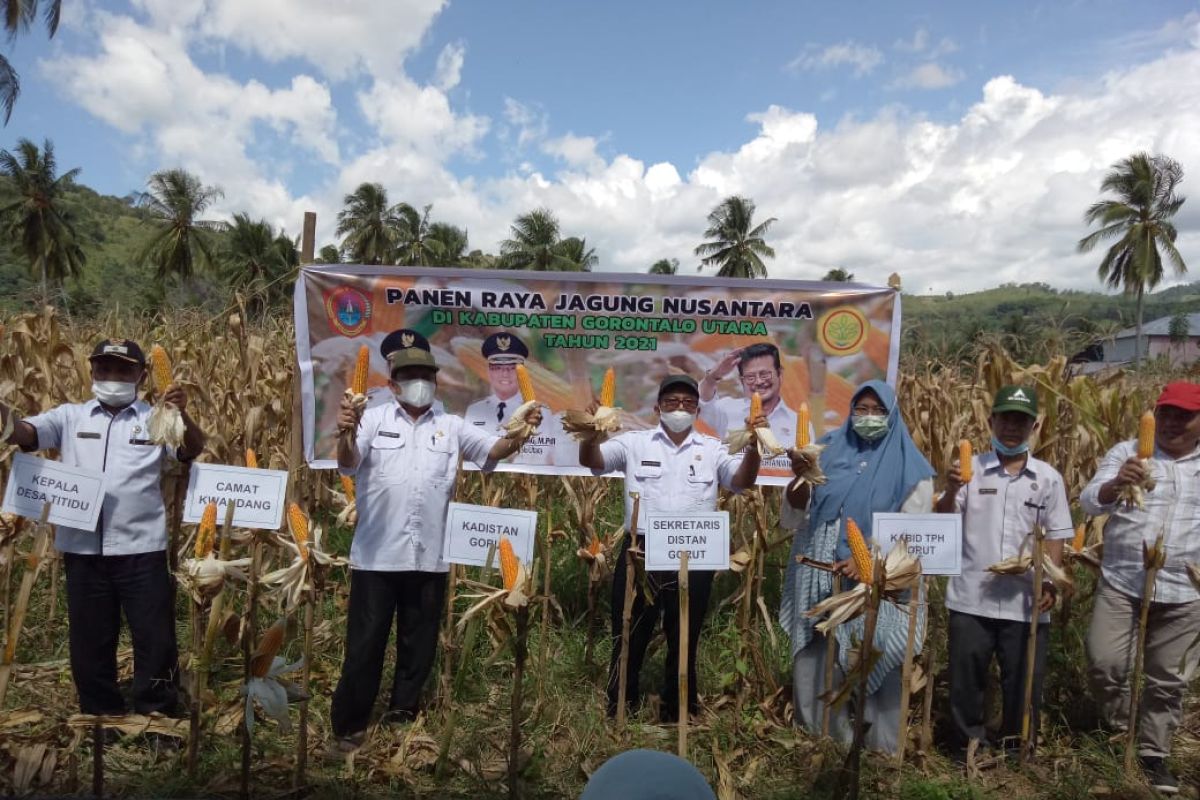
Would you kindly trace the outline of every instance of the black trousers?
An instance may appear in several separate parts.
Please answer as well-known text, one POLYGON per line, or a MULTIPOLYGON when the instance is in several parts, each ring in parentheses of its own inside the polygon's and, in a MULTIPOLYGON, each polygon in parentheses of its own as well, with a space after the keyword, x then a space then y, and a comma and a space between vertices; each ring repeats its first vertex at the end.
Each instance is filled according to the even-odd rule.
MULTIPOLYGON (((670 720, 678 719, 679 609, 678 574, 674 572, 652 572, 647 574, 654 601, 647 604, 641 586, 636 586, 630 626, 626 700, 631 708, 637 706, 640 692, 639 676, 646 653, 661 615, 666 639, 667 650, 662 698, 663 716, 670 720)), ((699 711, 696 669, 696 660, 699 640, 711 593, 713 572, 689 572, 688 660, 687 665, 689 715, 699 711)), ((628 537, 615 566, 612 585, 611 620, 613 646, 607 688, 607 709, 609 716, 615 716, 618 703, 622 624, 627 568, 628 537)))
POLYGON ((135 713, 174 712, 178 703, 178 663, 173 600, 174 594, 165 551, 138 554, 106 556, 64 553, 68 607, 70 659, 72 674, 83 714, 124 714, 127 707, 117 685, 117 649, 122 611, 130 630, 134 654, 132 698, 135 713))
POLYGON ((347 736, 366 730, 379 689, 386 647, 394 620, 396 628, 396 663, 388 711, 416 713, 423 686, 434 664, 438 635, 448 582, 448 573, 408 571, 367 571, 354 569, 351 573, 351 587, 348 612, 346 650, 342 673, 332 699, 331 726, 335 736, 347 736))
MULTIPOLYGON (((991 661, 994 655, 999 663, 1003 713, 1000 733, 1001 739, 1019 738, 1022 729, 1029 623, 996 619, 950 611, 948 628, 949 638, 949 673, 951 713, 959 746, 965 746, 972 737, 986 743, 984 698, 991 661)), ((1050 625, 1042 622, 1038 627, 1033 694, 1034 715, 1031 721, 1032 732, 1036 735, 1043 679, 1045 671, 1050 625)))

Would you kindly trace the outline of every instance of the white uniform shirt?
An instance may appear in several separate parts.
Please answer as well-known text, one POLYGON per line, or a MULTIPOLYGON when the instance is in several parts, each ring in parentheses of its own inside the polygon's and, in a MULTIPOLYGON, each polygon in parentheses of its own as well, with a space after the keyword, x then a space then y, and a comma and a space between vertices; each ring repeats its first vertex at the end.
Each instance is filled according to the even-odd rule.
POLYGON ((1106 455, 1096 474, 1081 494, 1080 504, 1088 515, 1110 514, 1105 526, 1102 575, 1111 585, 1130 597, 1141 598, 1144 580, 1143 544, 1153 545, 1158 534, 1163 533, 1167 551, 1165 567, 1158 571, 1153 601, 1174 604, 1196 601, 1200 596, 1187 577, 1186 564, 1190 562, 1200 563, 1200 449, 1175 460, 1156 448, 1149 462, 1150 471, 1156 482, 1155 490, 1145 493, 1144 509, 1126 508, 1122 500, 1110 505, 1101 504, 1098 497, 1101 486, 1116 476, 1122 464, 1136 454, 1136 440, 1117 443, 1106 455))
MULTIPOLYGON (((719 439, 723 439, 729 430, 745 427, 745 421, 749 414, 749 398, 720 397, 708 402, 700 402, 699 419, 712 428, 719 439)), ((797 413, 791 409, 780 399, 773 410, 766 417, 772 432, 780 443, 786 447, 793 446, 797 423, 797 413)), ((785 454, 761 461, 761 468, 791 471, 791 459, 785 454)), ((813 431, 810 423, 810 440, 812 437, 813 431)))
POLYGON ((94 555, 127 555, 161 551, 167 548, 166 515, 160 484, 163 458, 174 457, 168 449, 149 442, 147 421, 152 407, 140 399, 112 415, 95 399, 84 403, 61 405, 25 420, 37 431, 37 449, 59 449, 62 464, 102 471, 105 475, 104 498, 96 531, 57 526, 55 545, 60 552, 94 555))
POLYGON ((692 431, 678 447, 672 442, 663 427, 652 429, 626 432, 600 445, 600 449, 604 464, 602 472, 624 471, 625 477, 625 529, 630 529, 633 502, 629 492, 641 493, 637 534, 645 535, 645 513, 652 511, 663 512, 714 511, 717 506, 719 485, 734 491, 732 480, 741 463, 743 457, 731 455, 718 439, 692 431))
MULTIPOLYGON (((543 405, 542 409, 543 421, 537 432, 522 446, 521 451, 510 459, 508 463, 545 466, 554 465, 578 466, 578 444, 563 430, 560 416, 543 405)), ((504 426, 511 418, 513 413, 523 402, 520 395, 516 394, 507 400, 502 400, 493 393, 486 398, 471 404, 465 413, 465 421, 477 429, 501 436, 506 433, 504 426), (504 406, 503 411, 499 410, 502 402, 504 406)))
MULTIPOLYGON (((1033 609, 1032 570, 1021 576, 998 575, 987 571, 988 567, 1010 557, 1032 552, 1032 531, 1040 515, 1048 539, 1070 539, 1074 534, 1063 478, 1056 469, 1030 455, 1023 469, 1015 475, 1007 473, 994 450, 974 457, 972 480, 958 491, 955 501, 956 511, 963 515, 962 573, 948 581, 945 605, 953 611, 994 619, 1029 622, 1033 609)), ((1049 622, 1049 614, 1043 614, 1038 621, 1049 622)))
POLYGON ((414 422, 396 401, 366 408, 357 431, 357 443, 360 459, 357 469, 341 469, 340 473, 355 477, 357 521, 350 554, 351 567, 361 570, 447 572, 448 564, 442 560, 445 522, 449 503, 455 487, 460 455, 483 464, 498 437, 465 424, 461 417, 430 410, 414 422))

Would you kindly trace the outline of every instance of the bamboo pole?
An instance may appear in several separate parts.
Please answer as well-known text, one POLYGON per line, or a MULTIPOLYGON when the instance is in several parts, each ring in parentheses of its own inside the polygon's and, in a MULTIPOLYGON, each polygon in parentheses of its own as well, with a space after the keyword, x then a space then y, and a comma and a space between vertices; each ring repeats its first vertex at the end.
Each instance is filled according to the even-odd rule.
POLYGON ((640 508, 640 493, 631 492, 633 503, 630 528, 627 532, 628 539, 625 552, 626 576, 622 616, 621 648, 618 663, 618 706, 616 712, 616 725, 623 728, 626 722, 626 705, 627 695, 630 628, 635 594, 636 568, 634 550, 636 543, 637 521, 640 508))
POLYGON ((918 602, 925 602, 917 597, 912 597, 907 607, 909 615, 905 656, 902 666, 901 679, 900 717, 895 761, 897 765, 902 765, 907 744, 909 723, 909 708, 917 623, 919 615, 918 608, 918 602))
POLYGON ((315 590, 310 589, 305 592, 303 624, 303 648, 300 685, 304 696, 299 705, 299 726, 296 747, 296 760, 293 786, 300 787, 305 785, 308 748, 309 690, 311 674, 311 656, 315 598, 315 590))
POLYGON ((855 698, 855 714, 852 743, 845 764, 836 781, 833 794, 835 798, 848 797, 855 800, 859 797, 861 772, 861 755, 864 748, 866 727, 865 714, 867 692, 874 652, 874 639, 879 608, 886 579, 883 559, 875 556, 872 586, 865 613, 863 640, 859 647, 858 682, 855 698))
POLYGON ((688 700, 689 696, 688 673, 689 649, 689 585, 688 568, 689 554, 685 549, 681 555, 678 577, 679 625, 679 655, 677 668, 678 684, 678 754, 680 758, 688 759, 687 745, 689 718, 688 700))
POLYGON ((33 563, 24 570, 17 596, 16 606, 9 621, 3 658, 0 664, 0 709, 3 707, 11 675, 17 647, 25 619, 32 590, 38 574, 41 569, 49 546, 51 529, 47 522, 52 504, 48 502, 43 505, 30 555, 33 563))
POLYGON ((539 695, 544 684, 549 654, 549 623, 551 611, 550 599, 551 587, 552 547, 552 511, 547 503, 546 515, 543 588, 541 629, 540 636, 540 668, 539 695))
POLYGON ((50 564, 50 575, 49 604, 47 618, 47 623, 53 623, 56 616, 59 583, 60 561, 60 555, 52 543, 48 553, 48 557, 50 564))
POLYGON ((514 665, 510 712, 510 732, 508 770, 509 796, 510 800, 519 800, 522 796, 519 779, 520 767, 521 717, 523 701, 523 683, 525 663, 528 649, 527 644, 529 608, 525 605, 515 610, 516 628, 514 639, 514 665))
POLYGON ((1164 535, 1161 531, 1156 538, 1153 551, 1144 551, 1145 573, 1133 670, 1129 678, 1130 693, 1127 728, 1124 756, 1124 770, 1131 777, 1136 775, 1137 760, 1136 756, 1138 724, 1144 667, 1144 654, 1148 623, 1148 614, 1154 595, 1156 578, 1165 561, 1164 535))
POLYGON ((1021 742, 1020 762, 1027 763, 1031 760, 1036 750, 1036 732, 1033 725, 1034 711, 1034 688, 1037 659, 1037 642, 1040 614, 1039 609, 1042 597, 1042 584, 1044 573, 1044 551, 1045 531, 1039 522, 1033 529, 1033 604, 1027 644, 1021 742))
MULTIPOLYGON (((834 692, 834 675, 836 660, 836 639, 831 633, 825 636, 824 689, 824 700, 822 714, 821 735, 828 738, 830 731, 832 712, 832 705, 830 700, 834 692)), ((831 596, 841 593, 841 574, 833 574, 832 580, 831 596)))
MULTIPOLYGON (((246 623, 242 632, 243 681, 245 685, 249 682, 253 648, 258 638, 258 616, 257 612, 259 568, 261 560, 261 544, 257 532, 253 532, 251 542, 251 562, 248 580, 249 585, 247 594, 246 623)), ((252 747, 252 737, 248 723, 248 719, 244 719, 241 728, 241 760, 239 794, 241 800, 250 800, 250 778, 252 747)))
POLYGON ((453 679, 453 647, 454 611, 455 599, 457 588, 457 575, 458 565, 451 563, 448 568, 446 610, 442 635, 442 673, 439 683, 441 696, 446 703, 450 702, 450 695, 453 679))
MULTIPOLYGON (((935 658, 933 646, 927 644, 924 651, 924 669, 926 682, 923 691, 922 723, 919 744, 920 751, 923 757, 927 757, 932 749, 932 709, 935 671, 935 658)), ((934 641, 932 630, 935 618, 930 613, 927 617, 926 628, 926 642, 930 643, 934 641)), ((934 583, 934 577, 925 577, 925 586, 926 602, 929 603, 934 583)))

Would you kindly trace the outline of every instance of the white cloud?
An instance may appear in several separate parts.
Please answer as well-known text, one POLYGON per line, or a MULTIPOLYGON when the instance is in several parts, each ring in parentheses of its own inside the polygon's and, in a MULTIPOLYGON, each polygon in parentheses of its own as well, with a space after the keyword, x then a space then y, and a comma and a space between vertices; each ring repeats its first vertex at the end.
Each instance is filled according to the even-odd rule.
POLYGON ((944 37, 931 47, 932 40, 928 31, 921 26, 914 33, 911 39, 899 39, 893 43, 893 48, 899 52, 917 54, 922 54, 925 58, 932 59, 955 52, 959 49, 958 45, 951 37, 944 37))
POLYGON ((894 88, 905 88, 927 90, 934 90, 946 88, 960 82, 964 76, 963 72, 956 68, 943 66, 936 62, 930 61, 919 65, 897 79, 890 85, 894 88))
POLYGON ((585 168, 602 166, 604 162, 597 154, 596 149, 598 142, 596 138, 588 136, 577 136, 569 133, 563 136, 545 141, 542 145, 542 150, 547 153, 560 159, 570 166, 585 168))
POLYGON ((829 69, 844 66, 853 67, 853 73, 857 78, 868 74, 883 62, 883 54, 877 48, 848 40, 842 43, 821 48, 815 45, 809 45, 803 53, 788 64, 787 68, 792 71, 802 70, 807 71, 829 69))
POLYGON ((502 138, 513 142, 518 149, 543 139, 547 136, 549 128, 548 116, 544 110, 536 104, 523 103, 510 97, 505 97, 503 116, 508 125, 501 129, 502 138))
POLYGON ((458 85, 461 79, 461 72, 465 57, 465 45, 459 42, 446 45, 439 54, 435 69, 434 85, 443 92, 451 90, 458 85))

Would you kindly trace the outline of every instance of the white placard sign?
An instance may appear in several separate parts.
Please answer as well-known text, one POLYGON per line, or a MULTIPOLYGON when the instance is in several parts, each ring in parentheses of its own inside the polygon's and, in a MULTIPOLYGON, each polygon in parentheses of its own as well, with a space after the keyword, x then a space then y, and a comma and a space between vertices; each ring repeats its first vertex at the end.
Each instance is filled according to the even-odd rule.
POLYGON ((673 513, 650 512, 645 515, 645 530, 646 568, 650 570, 678 570, 682 553, 688 552, 688 571, 716 571, 729 569, 729 517, 726 511, 673 513))
MULTIPOLYGON (((509 539, 519 560, 528 571, 533 560, 537 521, 537 513, 529 510, 498 508, 450 502, 446 524, 442 558, 449 563, 473 566, 485 566, 490 547, 494 544, 498 546, 501 535, 509 539)), ((500 558, 496 555, 493 559, 493 566, 498 567, 500 558)))
POLYGON ((52 503, 48 523, 78 529, 92 531, 96 529, 104 494, 104 474, 99 471, 76 467, 18 452, 13 455, 11 473, 5 490, 2 507, 4 511, 35 520, 40 519, 45 503, 52 503))
POLYGON ((873 518, 873 537, 885 555, 890 551, 895 542, 903 538, 907 540, 909 552, 920 559, 923 575, 961 575, 962 516, 958 514, 936 514, 874 513, 873 518))
POLYGON ((234 503, 233 525, 244 528, 278 530, 282 524, 287 486, 287 471, 255 469, 225 465, 196 463, 191 468, 183 518, 184 522, 199 523, 207 503, 214 501, 218 503, 218 522, 223 523, 228 503, 234 503))

